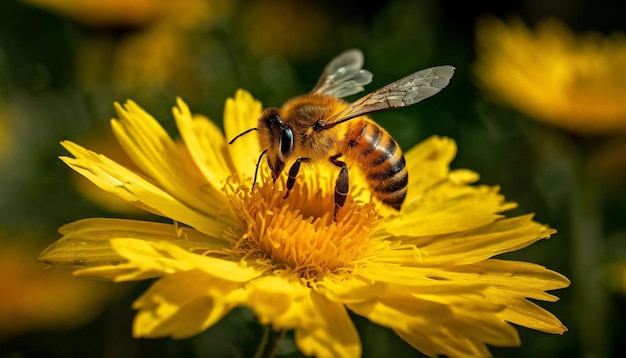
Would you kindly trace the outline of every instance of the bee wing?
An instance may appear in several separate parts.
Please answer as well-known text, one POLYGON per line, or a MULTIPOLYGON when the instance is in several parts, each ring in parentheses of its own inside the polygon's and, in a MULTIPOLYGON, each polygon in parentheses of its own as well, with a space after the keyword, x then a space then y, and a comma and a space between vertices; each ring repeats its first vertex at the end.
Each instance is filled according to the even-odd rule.
POLYGON ((421 70, 383 87, 359 99, 351 104, 346 109, 327 120, 326 128, 328 128, 361 115, 390 109, 408 106, 419 102, 436 94, 448 85, 454 73, 454 66, 444 65, 421 70))
POLYGON ((371 82, 373 76, 369 71, 362 69, 363 63, 363 55, 361 51, 357 49, 352 49, 343 52, 334 58, 325 68, 317 83, 311 92, 335 97, 342 98, 360 92, 364 90, 364 86, 371 82))

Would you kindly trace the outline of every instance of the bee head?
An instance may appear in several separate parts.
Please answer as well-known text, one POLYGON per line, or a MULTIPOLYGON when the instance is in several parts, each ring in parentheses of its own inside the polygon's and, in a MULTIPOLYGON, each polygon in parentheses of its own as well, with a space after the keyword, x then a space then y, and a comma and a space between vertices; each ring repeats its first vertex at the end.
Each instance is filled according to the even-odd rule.
POLYGON ((267 149, 266 153, 268 164, 272 172, 272 176, 275 181, 284 168, 285 163, 294 152, 294 133, 293 129, 286 125, 279 113, 278 109, 274 108, 270 108, 265 110, 259 119, 258 126, 259 136, 259 140, 261 147, 267 149))

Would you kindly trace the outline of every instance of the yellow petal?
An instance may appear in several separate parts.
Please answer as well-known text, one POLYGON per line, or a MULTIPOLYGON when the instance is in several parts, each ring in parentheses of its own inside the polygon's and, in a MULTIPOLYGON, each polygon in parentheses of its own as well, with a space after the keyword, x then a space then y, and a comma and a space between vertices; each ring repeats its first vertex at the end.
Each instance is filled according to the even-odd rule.
POLYGON ((394 236, 417 236, 449 234, 469 230, 489 224, 503 216, 496 213, 514 208, 515 204, 504 202, 504 196, 499 194, 497 187, 457 185, 450 182, 443 182, 428 190, 420 199, 402 209, 403 215, 389 217, 386 225, 382 228, 394 236))
MULTIPOLYGON (((367 318, 374 323, 391 328, 397 332, 413 331, 417 335, 427 337, 441 328, 443 323, 451 318, 453 314, 449 307, 431 302, 427 301, 418 300, 407 295, 395 297, 394 301, 395 305, 390 305, 379 300, 374 300, 367 302, 352 304, 347 304, 348 308, 358 314, 367 318)), ((429 347, 423 344, 416 348, 427 355, 433 356, 439 353, 437 347, 429 347)))
POLYGON ((221 191, 208 184, 193 164, 189 162, 187 155, 183 155, 178 147, 156 120, 132 101, 127 101, 125 108, 116 103, 115 107, 120 120, 112 120, 113 131, 126 152, 136 165, 151 178, 156 181, 161 188, 186 205, 199 211, 213 215, 217 215, 226 203, 225 197, 221 191))
POLYGON ((139 310, 135 318, 133 329, 133 336, 153 338, 169 336, 175 338, 186 338, 202 332, 219 320, 238 304, 238 299, 229 300, 231 296, 237 296, 242 284, 218 278, 207 274, 199 270, 192 270, 165 276, 156 282, 133 304, 133 308, 139 310))
POLYGON ((502 314, 503 318, 510 322, 533 329, 555 334, 561 334, 568 330, 553 314, 534 303, 525 299, 528 298, 552 302, 557 301, 558 298, 546 292, 551 290, 564 288, 570 286, 570 281, 564 276, 556 272, 549 270, 542 266, 530 263, 502 260, 487 260, 482 264, 483 269, 493 271, 494 266, 503 272, 508 270, 514 272, 515 279, 507 279, 507 275, 498 274, 501 279, 494 279, 494 285, 488 289, 488 293, 494 302, 503 303, 507 308, 502 314))
POLYGON ((246 304, 256 313, 259 320, 263 325, 271 324, 273 328, 278 330, 293 329, 300 326, 311 318, 307 316, 306 310, 309 310, 308 304, 310 289, 300 284, 297 280, 286 277, 279 277, 271 276, 258 279, 250 283, 247 288, 249 294, 249 298, 246 304))
MULTIPOLYGON (((556 272, 549 270, 542 266, 530 263, 505 260, 497 260, 491 259, 471 265, 452 267, 438 271, 441 278, 452 282, 467 281, 488 285, 484 295, 492 302, 506 307, 501 316, 505 321, 551 333, 562 333, 567 330, 564 326, 554 315, 533 303, 526 300, 526 298, 548 301, 557 301, 556 297, 546 292, 552 290, 568 287, 570 283, 566 277, 556 272)), ((440 301, 441 297, 420 294, 421 297, 440 301)))
MULTIPOLYGON (((247 91, 242 90, 238 90, 234 98, 229 98, 226 102, 224 113, 224 126, 227 141, 230 141, 238 135, 249 129, 256 128, 258 118, 260 117, 262 109, 261 103, 253 98, 247 91)), ((257 133, 254 131, 239 138, 232 144, 227 146, 237 172, 245 175, 251 179, 254 175, 256 165, 260 151, 257 137, 257 133)))
POLYGON ((456 153, 456 145, 451 139, 433 136, 408 151, 406 155, 407 168, 410 172, 407 197, 403 205, 401 215, 395 215, 388 217, 388 223, 380 228, 395 236, 416 236, 448 234, 467 230, 488 224, 500 217, 497 213, 516 207, 514 203, 506 203, 496 187, 479 186, 473 187, 468 185, 478 179, 478 174, 467 170, 457 170, 450 172, 449 165, 456 153))
POLYGON ((468 282, 446 282, 437 278, 436 271, 411 268, 397 267, 393 268, 362 269, 356 277, 343 277, 339 280, 331 277, 326 278, 318 283, 318 290, 328 298, 336 302, 349 303, 356 303, 376 300, 382 297, 417 294, 429 294, 460 295, 479 292, 487 287, 483 284, 468 282))
MULTIPOLYGON (((85 149, 78 145, 66 141, 61 144, 77 158, 61 157, 63 161, 79 173, 84 176, 105 191, 112 193, 127 201, 136 205, 145 210, 189 225, 211 237, 219 237, 230 225, 231 219, 227 216, 213 216, 196 210, 185 205, 141 176, 105 157, 85 149)), ((224 215, 229 214, 225 211, 224 215)))
POLYGON ((255 312, 261 323, 266 324, 271 324, 274 329, 295 329, 296 344, 304 354, 325 357, 360 357, 360 343, 358 335, 342 303, 335 303, 320 295, 293 278, 274 276, 268 276, 251 282, 247 288, 249 295, 245 304, 255 312))
POLYGON ((458 293, 467 292, 468 289, 474 292, 479 289, 482 283, 472 281, 468 280, 464 282, 451 282, 440 275, 440 269, 433 267, 423 268, 417 267, 395 266, 377 266, 372 266, 359 270, 358 275, 372 282, 382 282, 387 284, 419 287, 422 293, 432 292, 437 293, 444 292, 452 290, 458 293))
POLYGON ((411 345, 428 355, 469 356, 486 356, 490 354, 484 344, 501 345, 516 345, 520 343, 516 330, 497 315, 503 307, 483 303, 484 298, 475 293, 473 301, 466 295, 459 306, 437 303, 409 296, 395 296, 367 303, 355 304, 348 304, 349 308, 375 322, 391 328, 411 345))
POLYGON ((189 251, 205 253, 204 252, 220 251, 231 245, 226 241, 209 237, 191 228, 159 223, 131 220, 99 218, 81 220, 64 226, 58 230, 64 236, 44 250, 39 256, 39 260, 59 268, 72 268, 89 267, 120 263, 124 260, 113 248, 110 244, 110 239, 121 238, 133 238, 146 241, 169 241, 189 251))
MULTIPOLYGON (((441 268, 440 271, 443 279, 454 280, 466 280, 474 282, 487 284, 491 287, 499 290, 508 291, 503 295, 510 295, 514 293, 521 296, 540 300, 553 301, 555 297, 544 292, 547 291, 564 288, 569 286, 570 282, 566 277, 558 273, 536 264, 525 262, 506 260, 491 259, 469 265, 441 268)), ((499 297, 495 296, 492 298, 496 299, 499 297)))
POLYGON ((235 171, 228 151, 227 144, 221 131, 213 122, 202 116, 192 116, 188 106, 178 97, 177 102, 178 106, 173 109, 174 116, 176 120, 177 126, 188 150, 193 159, 195 164, 203 175, 205 180, 217 190, 221 190, 225 183, 227 177, 231 175, 235 171))
POLYGON ((209 275, 235 282, 244 282, 252 279, 262 274, 252 268, 243 267, 237 262, 192 253, 168 241, 155 241, 151 242, 135 239, 125 239, 120 238, 109 240, 115 252, 129 262, 124 264, 81 269, 74 273, 78 275, 100 276, 109 279, 111 274, 117 274, 113 279, 117 281, 125 281, 142 279, 146 277, 153 277, 193 270, 200 270, 209 275))
POLYGON ((402 241, 406 244, 414 244, 418 248, 420 255, 418 259, 411 262, 403 262, 408 265, 430 266, 463 265, 478 262, 500 254, 517 250, 525 247, 541 239, 548 237, 556 231, 532 221, 532 214, 518 217, 497 220, 490 224, 471 230, 467 230, 453 234, 440 236, 411 238, 402 241))
POLYGON ((315 294, 311 294, 311 301, 313 308, 312 314, 316 314, 316 324, 304 329, 296 330, 295 337, 297 345, 302 352, 307 355, 322 357, 361 357, 361 343, 357 332, 343 304, 332 302, 322 296, 315 294))
POLYGON ((405 157, 407 168, 410 174, 409 177, 407 197, 404 206, 409 205, 420 198, 424 192, 439 182, 447 178, 449 171, 449 165, 456 154, 457 149, 454 141, 448 138, 444 138, 436 136, 432 136, 417 145, 405 153, 405 157))
POLYGON ((554 334, 563 334, 567 329, 556 316, 534 303, 522 298, 510 298, 507 303, 507 308, 501 314, 502 318, 509 322, 532 329, 554 334))

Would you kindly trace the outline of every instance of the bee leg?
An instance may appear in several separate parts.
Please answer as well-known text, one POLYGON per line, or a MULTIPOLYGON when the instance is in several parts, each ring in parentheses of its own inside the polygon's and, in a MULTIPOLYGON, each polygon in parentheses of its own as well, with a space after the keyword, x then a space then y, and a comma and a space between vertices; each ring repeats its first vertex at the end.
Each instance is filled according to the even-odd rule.
POLYGON ((329 158, 332 163, 337 166, 341 168, 335 184, 335 205, 333 217, 334 221, 337 221, 337 214, 340 208, 344 206, 345 202, 349 189, 349 178, 348 169, 346 163, 337 159, 342 155, 340 153, 329 158))
POLYGON ((310 161, 310 158, 302 157, 301 158, 297 158, 290 168, 288 175, 288 179, 286 184, 287 188, 287 191, 283 199, 287 198, 295 183, 295 181, 299 171, 301 162, 306 162, 310 161))

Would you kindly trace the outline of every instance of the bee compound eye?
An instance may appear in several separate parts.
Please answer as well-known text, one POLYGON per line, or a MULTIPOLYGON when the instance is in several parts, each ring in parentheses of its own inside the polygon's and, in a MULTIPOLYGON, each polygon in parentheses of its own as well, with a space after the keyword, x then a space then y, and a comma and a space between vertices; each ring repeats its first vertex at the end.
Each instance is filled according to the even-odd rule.
POLYGON ((293 150, 294 141, 293 132, 290 128, 285 128, 281 131, 280 142, 280 150, 283 155, 287 154, 293 150))

